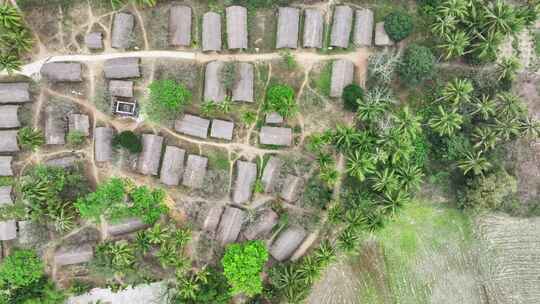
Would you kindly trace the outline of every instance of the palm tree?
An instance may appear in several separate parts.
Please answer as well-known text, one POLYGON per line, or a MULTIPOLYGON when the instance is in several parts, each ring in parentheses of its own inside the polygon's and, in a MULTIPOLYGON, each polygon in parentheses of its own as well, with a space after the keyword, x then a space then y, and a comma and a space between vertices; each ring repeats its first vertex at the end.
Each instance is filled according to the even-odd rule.
POLYGON ((495 129, 499 137, 506 141, 507 141, 517 136, 519 136, 520 132, 521 125, 518 119, 512 118, 503 117, 502 119, 495 118, 495 129))
POLYGON ((334 168, 327 167, 323 167, 320 171, 319 176, 320 179, 326 183, 328 187, 332 188, 336 183, 339 179, 339 172, 334 168))
POLYGON ((360 240, 358 233, 352 229, 348 228, 347 228, 341 232, 338 237, 338 243, 337 241, 338 248, 346 252, 351 252, 357 248, 359 244, 360 240))
POLYGON ((464 55, 468 53, 467 48, 470 44, 471 40, 467 33, 461 30, 458 30, 453 32, 449 33, 444 36, 444 41, 439 46, 445 53, 444 58, 447 60, 455 57, 459 57, 464 55))
POLYGON ((5 4, 4 5, 0 5, 0 26, 1 26, 7 29, 19 28, 22 24, 22 19, 21 15, 17 10, 15 7, 5 4))
POLYGON ((176 245, 177 249, 179 249, 184 248, 187 243, 191 240, 191 232, 190 230, 186 228, 181 228, 183 229, 176 229, 172 234, 172 242, 176 245))
POLYGON ((337 149, 341 151, 348 151, 353 145, 356 139, 358 138, 359 134, 354 127, 347 126, 338 124, 332 136, 333 142, 337 149))
POLYGON ((160 246, 160 248, 156 255, 159 261, 163 268, 176 265, 178 263, 179 259, 179 255, 176 247, 172 244, 165 243, 160 246))
POLYGON ((466 0, 445 0, 438 8, 438 13, 446 18, 450 18, 451 17, 459 19, 464 19, 468 14, 470 3, 466 0))
POLYGON ((190 275, 186 276, 181 276, 181 277, 177 279, 179 287, 177 292, 180 297, 184 299, 189 299, 193 300, 196 299, 197 294, 200 289, 200 287, 195 277, 190 275))
POLYGON ((521 125, 520 127, 523 135, 530 138, 536 138, 540 136, 540 122, 533 120, 533 118, 529 116, 527 116, 522 122, 521 120, 521 125))
POLYGON ((384 193, 383 200, 383 212, 388 213, 392 215, 395 215, 400 208, 404 205, 410 201, 410 199, 409 194, 404 191, 398 190, 396 190, 396 191, 384 193))
POLYGON ((111 257, 111 262, 114 268, 118 270, 123 270, 123 269, 131 267, 135 260, 134 252, 132 247, 130 247, 127 241, 120 241, 113 243, 111 243, 108 249, 109 253, 111 257))
POLYGON ((154 225, 154 226, 147 230, 147 234, 150 244, 157 245, 162 244, 168 237, 170 233, 168 227, 162 227, 159 223, 154 225))
POLYGON ((33 39, 29 31, 24 28, 19 29, 15 29, 8 32, 2 35, 2 39, 0 40, 4 43, 4 48, 11 50, 15 53, 23 53, 31 50, 33 45, 33 39))
POLYGON ((496 32, 496 33, 489 32, 487 33, 477 33, 477 41, 472 47, 473 52, 481 59, 486 60, 496 58, 499 46, 503 39, 503 37, 500 33, 496 32))
POLYGON ((481 175, 492 167, 492 164, 482 155, 482 151, 475 152, 469 151, 464 155, 464 159, 458 162, 458 167, 462 170, 464 175, 466 175, 472 171, 476 175, 481 175))
POLYGON ((436 16, 435 21, 432 23, 431 30, 433 33, 440 37, 443 37, 454 31, 455 31, 457 25, 457 21, 455 16, 436 16))
POLYGON ((520 98, 511 93, 505 92, 497 95, 497 99, 499 102, 498 114, 499 112, 503 117, 511 119, 517 118, 521 116, 527 112, 526 108, 520 98))
POLYGON ((317 156, 317 161, 319 165, 320 168, 323 168, 331 166, 334 164, 334 160, 331 154, 322 152, 319 152, 317 156))
POLYGON ((366 179, 366 175, 374 173, 375 169, 375 163, 372 155, 368 154, 363 154, 359 151, 354 151, 352 154, 351 152, 347 158, 346 172, 350 175, 357 178, 361 182, 366 179))
POLYGON ((241 120, 245 125, 250 125, 254 124, 257 120, 257 113, 253 111, 245 111, 242 113, 241 120))
POLYGON ((315 280, 317 280, 320 274, 321 266, 317 260, 313 257, 311 256, 307 256, 302 259, 302 261, 299 266, 298 271, 302 277, 304 282, 310 286, 314 283, 315 280))
POLYGON ((424 174, 421 168, 415 165, 409 163, 404 166, 400 167, 397 172, 400 178, 402 188, 408 192, 412 190, 418 190, 422 181, 424 174))
POLYGON ((22 65, 22 61, 15 55, 9 54, 0 54, 0 72, 4 71, 5 70, 8 74, 12 74, 17 71, 19 71, 22 65))
POLYGON ((509 56, 511 57, 506 57, 501 59, 497 64, 497 69, 496 69, 498 76, 498 80, 505 80, 510 81, 514 80, 516 75, 518 71, 521 67, 521 65, 518 59, 514 56, 509 56))
POLYGON ((323 240, 320 244, 318 248, 314 251, 314 255, 321 267, 324 267, 330 263, 335 257, 335 250, 333 245, 327 240, 323 240))
POLYGON ((53 204, 49 201, 49 205, 57 205, 48 209, 53 209, 49 214, 49 216, 52 220, 54 224, 55 230, 59 232, 65 232, 69 231, 73 229, 75 224, 75 218, 73 209, 71 204, 66 202, 63 203, 59 202, 57 204, 53 204))
POLYGON ((296 265, 291 263, 292 264, 279 265, 271 269, 270 278, 271 284, 279 290, 284 290, 295 286, 302 281, 302 276, 299 272, 296 265))
POLYGON ((487 120, 491 117, 495 116, 497 108, 497 103, 486 95, 483 95, 479 98, 474 98, 472 103, 471 101, 471 105, 474 110, 470 113, 473 115, 479 115, 483 120, 487 120))
POLYGON ((396 190, 399 186, 399 182, 396 176, 395 171, 388 168, 386 168, 382 171, 377 171, 372 179, 373 183, 372 185, 372 189, 379 192, 383 192, 387 193, 396 190))
POLYGON ((445 111, 442 106, 438 106, 438 114, 431 118, 428 122, 429 126, 434 130, 441 136, 449 136, 453 135, 456 131, 460 129, 463 121, 463 117, 458 113, 456 108, 451 112, 445 111))
POLYGON ((484 7, 484 15, 485 21, 484 25, 488 31, 494 33, 496 32, 505 35, 515 32, 519 32, 524 25, 524 20, 518 19, 515 13, 513 5, 508 4, 502 0, 497 0, 489 2, 484 7))
POLYGON ((357 109, 357 118, 358 120, 369 124, 370 123, 378 121, 384 114, 387 107, 386 105, 378 102, 359 102, 357 109))
POLYGON ((322 147, 326 145, 328 143, 324 135, 319 133, 317 133, 309 136, 307 144, 307 147, 309 151, 314 153, 318 153, 321 151, 322 147))
POLYGON ((132 0, 134 3, 140 6, 154 7, 157 3, 158 0, 132 0))
POLYGON ((488 127, 476 127, 472 135, 476 142, 473 147, 483 151, 487 151, 491 149, 494 149, 499 140, 498 134, 492 128, 488 127))
POLYGON ((414 114, 410 110, 408 106, 406 106, 401 110, 397 114, 393 116, 394 123, 398 130, 404 134, 408 135, 412 140, 416 139, 417 135, 421 133, 422 129, 422 117, 414 114))
POLYGON ((35 150, 39 147, 43 145, 45 141, 44 137, 41 131, 37 129, 33 129, 29 127, 24 127, 19 130, 18 135, 18 142, 24 149, 28 149, 35 150))
POLYGON ((231 102, 230 97, 227 97, 226 99, 221 102, 216 104, 217 108, 220 112, 224 114, 228 114, 231 110, 232 103, 231 102))
POLYGON ((450 82, 446 84, 442 91, 441 95, 442 96, 438 99, 450 102, 455 105, 465 102, 470 102, 474 89, 473 85, 471 81, 467 79, 463 79, 455 78, 450 82))
POLYGON ((142 253, 144 255, 150 250, 151 244, 147 235, 144 230, 139 232, 138 231, 135 238, 135 242, 137 246, 137 247, 142 253))
POLYGON ((216 103, 215 103, 212 101, 205 101, 201 106, 201 110, 200 108, 201 115, 208 117, 209 117, 213 114, 216 109, 216 103))

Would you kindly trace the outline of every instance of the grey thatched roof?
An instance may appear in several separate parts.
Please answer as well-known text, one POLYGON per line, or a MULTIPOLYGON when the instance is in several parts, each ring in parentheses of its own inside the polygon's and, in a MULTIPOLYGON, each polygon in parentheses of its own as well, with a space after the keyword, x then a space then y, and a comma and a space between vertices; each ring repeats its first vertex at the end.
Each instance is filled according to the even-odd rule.
POLYGON ((205 220, 203 224, 203 230, 212 233, 216 232, 216 228, 217 229, 222 215, 224 210, 224 207, 220 206, 214 206, 209 210, 205 220))
POLYGON ((185 186, 192 188, 199 188, 203 186, 204 179, 206 175, 208 160, 206 157, 195 155, 189 155, 187 161, 186 167, 184 173, 182 184, 185 186))
POLYGON ((41 71, 41 75, 45 77, 52 82, 82 82, 82 67, 81 63, 57 62, 52 62, 50 63, 46 63, 42 66, 41 71))
POLYGON ((248 48, 248 41, 247 18, 247 10, 245 7, 237 6, 231 6, 226 8, 226 19, 227 41, 229 49, 244 49, 248 48))
POLYGON ((298 199, 302 192, 304 185, 304 180, 300 177, 295 176, 290 174, 288 174, 283 184, 282 190, 280 194, 280 197, 289 202, 294 202, 298 199))
POLYGON ((213 138, 223 139, 228 140, 232 140, 234 126, 233 122, 216 119, 215 118, 212 122, 211 130, 210 135, 213 138))
POLYGON ((45 141, 47 145, 65 145, 66 127, 66 123, 63 116, 59 112, 54 106, 47 106, 45 113, 46 118, 45 121, 45 141))
POLYGON ((279 127, 275 127, 263 126, 260 132, 259 139, 261 144, 273 145, 282 146, 290 146, 292 143, 292 130, 289 128, 279 127))
POLYGON ((245 212, 237 208, 230 207, 226 207, 224 213, 222 214, 219 226, 217 233, 217 240, 222 244, 220 245, 225 245, 236 241, 240 232, 241 228, 245 218, 245 212))
POLYGON ((256 180, 257 176, 257 165, 254 163, 242 161, 237 161, 236 163, 237 171, 234 190, 232 199, 234 203, 239 204, 245 203, 250 200, 253 190, 253 186, 256 180))
POLYGON ((333 97, 341 97, 345 87, 353 82, 354 74, 354 64, 350 61, 345 59, 341 59, 333 62, 331 79, 330 96, 333 97))
POLYGON ((0 188, 0 207, 2 206, 14 204, 11 196, 12 191, 12 187, 10 186, 3 186, 1 187, 0 188))
POLYGON ((333 23, 331 33, 330 45, 335 47, 348 48, 349 44, 353 18, 352 9, 348 6, 336 6, 334 13, 333 19, 333 23))
POLYGON ((17 235, 16 228, 16 224, 15 220, 7 220, 5 221, 0 221, 0 241, 6 241, 16 239, 17 235))
POLYGON ((19 151, 19 147, 17 141, 17 137, 18 131, 16 130, 2 130, 4 131, 0 131, 0 152, 17 152, 19 151))
POLYGON ((95 151, 95 161, 100 162, 107 162, 111 160, 112 156, 112 145, 113 129, 106 127, 99 127, 94 129, 95 151))
POLYGON ((164 155, 161 169, 160 174, 160 181, 166 185, 171 186, 175 186, 179 185, 180 180, 184 171, 185 150, 179 148, 174 146, 167 146, 164 155))
POLYGON ((372 10, 366 9, 359 9, 361 10, 356 10, 355 15, 355 23, 353 35, 353 41, 356 46, 370 46, 372 45, 374 26, 374 14, 372 10))
POLYGON ((125 13, 117 13, 114 18, 112 30, 111 44, 113 48, 119 48, 124 49, 130 47, 130 43, 132 38, 135 21, 133 15, 125 13))
POLYGON ((90 49, 103 49, 104 45, 103 44, 103 34, 100 32, 90 32, 92 33, 88 33, 85 37, 85 42, 86 46, 90 49))
POLYGON ((183 117, 175 122, 175 130, 178 132, 196 137, 207 139, 208 129, 210 124, 209 120, 197 116, 186 114, 183 117))
POLYGON ((107 224, 107 234, 109 235, 116 236, 134 232, 140 230, 144 229, 148 227, 141 219, 137 218, 131 218, 127 219, 123 219, 122 221, 112 224, 107 224))
POLYGON ((129 58, 118 58, 110 59, 105 61, 104 66, 105 77, 111 79, 134 78, 140 77, 140 70, 139 63, 140 59, 135 57, 129 58))
POLYGON ((323 44, 323 40, 324 24, 323 16, 320 10, 316 9, 306 9, 305 11, 303 41, 303 46, 306 48, 322 48, 323 44))
POLYGON ((245 62, 238 63, 237 74, 238 72, 236 82, 232 91, 232 100, 236 101, 240 101, 253 102, 254 100, 253 95, 254 73, 252 64, 245 62))
POLYGON ((217 13, 213 12, 208 12, 203 15, 202 34, 202 51, 220 51, 222 43, 221 30, 221 15, 217 13))
POLYGON ((11 168, 11 166, 13 157, 11 156, 0 156, 0 176, 13 176, 12 166, 11 168))
POLYGON ((294 49, 298 47, 299 21, 299 16, 300 12, 299 9, 290 7, 280 7, 278 10, 278 23, 277 27, 276 48, 292 48, 294 49))
POLYGON ((274 211, 270 209, 266 209, 258 216, 255 221, 254 221, 248 225, 243 233, 246 239, 251 240, 264 238, 272 229, 278 222, 279 216, 274 211))
POLYGON ((46 161, 45 164, 49 166, 52 166, 64 168, 68 168, 74 166, 75 164, 79 159, 77 156, 72 155, 70 156, 66 156, 58 158, 54 158, 46 161))
POLYGON ((30 98, 29 83, 23 82, 17 82, 15 83, 0 83, 0 104, 7 103, 20 103, 29 102, 30 98))
POLYGON ((0 128, 16 128, 20 127, 20 122, 18 118, 18 110, 19 106, 15 105, 7 105, 3 106, 0 106, 0 128))
POLYGON ((380 22, 376 24, 375 31, 375 45, 378 46, 392 46, 394 43, 390 38, 386 32, 384 26, 384 22, 380 22))
POLYGON ((170 8, 169 23, 169 34, 170 44, 174 46, 191 46, 191 37, 192 15, 192 11, 190 7, 182 5, 177 5, 170 8))
POLYGON ((283 123, 284 119, 283 118, 279 113, 275 112, 270 112, 272 113, 267 114, 265 118, 265 122, 268 124, 278 124, 283 123))
POLYGON ((204 101, 222 102, 226 96, 225 88, 221 80, 221 71, 224 66, 224 62, 218 61, 211 61, 206 66, 205 74, 204 97, 204 101))
POLYGON ((94 255, 92 246, 88 244, 80 246, 73 248, 62 248, 57 251, 54 256, 54 263, 58 266, 62 266, 79 264, 88 262, 92 260, 94 255))
POLYGON ((271 246, 269 251, 272 256, 279 261, 284 261, 291 257, 295 250, 299 247, 306 236, 306 232, 303 228, 299 227, 291 227, 279 235, 279 237, 275 240, 271 246))
POLYGON ((146 175, 157 175, 159 167, 161 157, 161 153, 163 144, 163 137, 151 134, 142 134, 142 143, 143 149, 139 156, 137 163, 137 169, 141 174, 146 175))
POLYGON ((69 125, 68 123, 69 131, 70 132, 77 131, 82 132, 85 136, 89 136, 89 132, 90 124, 88 115, 82 114, 70 114, 68 117, 69 125))
POLYGON ((272 156, 268 160, 263 170, 261 181, 263 185, 264 189, 266 193, 272 192, 276 182, 279 177, 282 164, 282 162, 279 158, 272 156))
POLYGON ((112 80, 110 81, 109 82, 109 92, 111 96, 115 96, 131 98, 133 97, 133 81, 116 80, 112 80))

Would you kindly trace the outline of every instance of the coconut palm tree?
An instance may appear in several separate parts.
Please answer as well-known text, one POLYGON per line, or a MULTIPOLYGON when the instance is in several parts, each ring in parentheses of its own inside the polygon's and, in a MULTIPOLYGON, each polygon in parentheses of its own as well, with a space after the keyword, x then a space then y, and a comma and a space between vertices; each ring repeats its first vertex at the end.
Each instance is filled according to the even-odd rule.
POLYGON ((242 123, 248 126, 254 124, 257 120, 257 113, 253 111, 243 111, 241 117, 241 119, 242 123))
POLYGON ((354 127, 352 127, 338 124, 332 136, 332 141, 338 150, 342 151, 348 151, 353 145, 360 135, 354 127))
POLYGON ((159 245, 163 243, 169 236, 170 232, 168 227, 162 227, 160 223, 156 224, 152 227, 147 230, 147 234, 149 242, 154 245, 159 245))
POLYGON ((10 5, 6 4, 2 5, 0 5, 0 26, 1 26, 9 30, 10 29, 21 27, 22 23, 22 19, 21 15, 17 10, 16 8, 10 5))
POLYGON ((352 251, 356 249, 359 245, 360 239, 358 232, 354 231, 354 229, 347 228, 341 232, 338 237, 337 245, 339 249, 347 253, 352 251))
POLYGON ((45 141, 44 137, 41 131, 37 129, 33 129, 29 127, 22 127, 18 132, 18 140, 19 144, 24 148, 22 149, 28 149, 35 150, 39 147, 43 145, 45 141))
POLYGON ((518 19, 513 5, 509 4, 502 0, 494 0, 496 1, 491 1, 484 5, 484 16, 485 20, 484 25, 487 29, 487 31, 495 33, 496 32, 506 35, 514 32, 518 32, 524 27, 525 20, 518 19))
POLYGON ((497 103, 491 98, 486 95, 483 95, 479 98, 473 98, 473 100, 470 104, 473 109, 470 115, 476 115, 480 116, 483 120, 487 120, 492 117, 495 116, 497 108, 497 103))
POLYGON ((410 201, 410 195, 404 191, 396 190, 397 191, 387 192, 383 194, 383 210, 386 214, 395 215, 400 208, 410 201))
POLYGON ((470 172, 472 172, 476 175, 483 175, 483 173, 491 168, 492 164, 482 155, 484 153, 481 151, 476 152, 468 151, 464 156, 464 158, 458 162, 458 167, 462 170, 464 175, 466 175, 470 172))
POLYGON ((494 32, 488 32, 486 33, 477 33, 476 38, 476 42, 472 46, 472 50, 474 54, 478 56, 478 58, 485 60, 496 58, 499 46, 503 39, 503 35, 497 32, 493 33, 494 32))
POLYGON ((371 154, 364 154, 357 150, 347 156, 346 167, 346 172, 350 175, 357 178, 361 182, 366 179, 366 175, 374 173, 375 169, 375 162, 371 154))
POLYGON ((469 79, 465 79, 456 78, 446 84, 441 93, 439 100, 447 101, 455 105, 466 102, 470 102, 474 88, 472 83, 469 79))
POLYGON ((321 149, 326 145, 329 143, 324 135, 325 134, 316 133, 314 134, 313 134, 308 137, 307 146, 306 146, 309 151, 313 153, 320 153, 321 149))
POLYGON ((521 125, 519 119, 513 118, 504 117, 500 119, 496 118, 495 121, 495 129, 499 137, 504 140, 507 141, 519 135, 520 133, 520 129, 521 125))
POLYGON ((327 265, 335 259, 335 249, 333 245, 327 240, 323 240, 313 254, 321 267, 325 267, 327 265))
POLYGON ((108 251, 111 257, 111 261, 112 265, 115 269, 120 270, 131 267, 135 261, 135 257, 133 248, 125 241, 117 241, 119 242, 111 243, 108 248, 108 251))
POLYGON ((0 54, 0 72, 5 71, 9 74, 13 74, 14 72, 19 71, 22 65, 22 61, 15 55, 11 54, 0 54))
POLYGON ((322 181, 326 183, 328 187, 332 188, 336 183, 339 179, 339 173, 335 168, 331 167, 322 167, 319 173, 319 177, 322 181))
POLYGON ((7 32, 1 36, 1 40, 5 49, 9 49, 14 53, 22 53, 27 52, 31 50, 33 45, 33 39, 29 31, 23 27, 19 29, 14 29, 7 32))
POLYGON ((504 92, 497 95, 498 104, 499 106, 497 111, 500 115, 497 116, 511 119, 518 118, 527 112, 527 110, 523 103, 519 97, 511 93, 507 92, 504 92))
POLYGON ((463 117, 457 112, 457 108, 450 112, 445 111, 443 107, 439 105, 438 109, 438 113, 428 121, 429 126, 441 136, 449 136, 453 135, 456 131, 460 129, 463 122, 463 117))
POLYGON ((532 117, 528 116, 521 122, 520 130, 521 128, 522 135, 531 138, 536 138, 540 136, 540 122, 535 120, 532 117))
POLYGON ((398 168, 397 172, 400 180, 401 186, 404 190, 408 192, 414 190, 418 190, 422 181, 424 174, 421 168, 415 165, 409 163, 399 168, 398 168))
POLYGON ((521 65, 517 57, 513 56, 509 56, 511 57, 506 57, 501 59, 500 62, 497 63, 497 67, 496 71, 498 75, 498 80, 502 80, 513 81, 515 78, 517 73, 521 67, 521 65))
POLYGON ((399 187, 399 181, 396 175, 395 171, 389 168, 385 168, 384 170, 380 171, 376 171, 374 175, 371 179, 373 183, 372 184, 372 189, 376 191, 386 193, 391 192, 395 190, 399 187))
POLYGON ((460 20, 464 19, 468 15, 470 4, 469 0, 445 0, 438 8, 438 15, 443 16, 446 18, 453 17, 460 20))
POLYGON ((449 33, 444 36, 444 41, 439 46, 445 54, 444 59, 448 60, 449 59, 462 56, 468 53, 467 48, 471 43, 471 39, 467 33, 461 30, 459 30, 449 33))
POLYGON ((482 151, 487 151, 491 149, 494 149, 499 140, 498 134, 494 130, 493 128, 484 126, 485 127, 476 127, 473 132, 472 136, 475 141, 474 148, 478 149, 482 151))
POLYGON ((387 110, 387 105, 379 102, 371 102, 365 101, 367 102, 362 102, 358 103, 357 112, 356 116, 359 121, 364 122, 368 124, 374 122, 379 121, 382 116, 383 118, 386 108, 387 110))
POLYGON ((408 106, 406 106, 392 116, 394 123, 396 127, 402 134, 406 134, 408 136, 413 140, 416 139, 417 135, 422 132, 422 117, 413 113, 408 106))
POLYGON ((431 26, 431 32, 440 37, 444 37, 450 33, 456 30, 457 22, 458 24, 456 17, 451 15, 449 16, 444 16, 440 15, 442 16, 436 16, 434 21, 431 26))

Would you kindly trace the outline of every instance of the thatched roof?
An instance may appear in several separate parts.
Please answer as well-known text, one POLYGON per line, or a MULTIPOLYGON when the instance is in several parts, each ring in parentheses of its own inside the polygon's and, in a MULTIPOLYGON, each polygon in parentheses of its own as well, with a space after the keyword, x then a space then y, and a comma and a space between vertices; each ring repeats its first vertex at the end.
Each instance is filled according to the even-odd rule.
POLYGON ((125 13, 117 13, 114 18, 112 29, 111 44, 113 48, 117 48, 124 49, 130 47, 130 43, 132 38, 135 21, 133 15, 125 13))
POLYGON ((272 156, 268 160, 263 170, 261 181, 263 185, 264 189, 266 193, 272 192, 276 182, 279 177, 282 164, 282 162, 279 158, 272 156))
POLYGON ((343 59, 333 61, 331 80, 330 95, 332 97, 341 97, 345 87, 353 82, 354 74, 354 64, 350 60, 343 59))
POLYGON ((180 180, 184 171, 185 150, 179 148, 174 146, 167 146, 164 155, 161 169, 160 174, 160 181, 166 185, 171 186, 175 186, 179 185, 180 180))
POLYGON ((266 209, 259 215, 257 217, 253 222, 248 225, 243 233, 246 239, 251 240, 264 238, 272 229, 278 222, 279 216, 274 211, 270 209, 266 209))
POLYGON ((210 137, 215 138, 228 140, 232 140, 233 135, 234 123, 229 121, 221 120, 217 119, 213 119, 211 128, 210 137))
POLYGON ((206 66, 205 74, 204 97, 204 101, 222 102, 226 96, 225 88, 221 80, 221 71, 224 66, 224 62, 218 61, 211 61, 206 66))
POLYGON ((274 241, 270 248, 269 252, 276 260, 280 261, 284 261, 291 257, 295 250, 299 247, 306 236, 306 232, 303 228, 299 227, 291 227, 285 231, 280 234, 278 238, 274 241))
POLYGON ((0 153, 3 152, 17 152, 19 151, 19 147, 17 141, 17 137, 18 131, 16 130, 3 130, 1 131, 0 132, 0 153))
POLYGON ((143 149, 139 156, 137 163, 137 169, 141 174, 146 175, 157 175, 159 167, 161 157, 161 153, 163 144, 163 137, 151 134, 142 134, 142 143, 143 149))
POLYGON ((290 174, 288 174, 283 184, 282 190, 280 194, 281 198, 291 203, 297 201, 301 194, 304 186, 304 180, 300 177, 295 176, 290 174))
POLYGON ((254 76, 253 65, 246 62, 242 62, 238 64, 237 74, 238 73, 237 77, 236 82, 232 91, 232 101, 241 101, 252 102, 254 101, 253 94, 254 76))
POLYGON ((0 221, 0 241, 7 241, 11 240, 16 239, 17 235, 16 223, 15 220, 7 220, 5 221, 0 221))
POLYGON ((45 164, 49 166, 52 166, 64 168, 68 168, 74 166, 77 161, 80 159, 76 156, 72 155, 70 156, 66 156, 58 158, 54 158, 46 161, 45 164))
POLYGON ((111 96, 115 96, 131 98, 133 97, 133 81, 116 80, 112 80, 110 81, 109 82, 109 92, 111 96))
POLYGON ((210 124, 209 120, 197 116, 186 114, 183 117, 175 122, 175 130, 180 133, 186 134, 192 136, 207 139, 208 129, 210 124))
POLYGON ((221 30, 221 15, 217 13, 213 12, 208 12, 203 15, 202 32, 202 51, 220 51, 222 43, 221 30))
POLYGON ((253 191, 253 187, 257 177, 257 165, 254 163, 242 161, 237 161, 236 163, 237 171, 234 190, 232 199, 235 204, 241 204, 249 201, 251 197, 253 191))
POLYGON ((102 49, 104 48, 103 41, 103 34, 100 32, 91 32, 86 35, 84 40, 86 45, 89 49, 102 49))
POLYGON ((330 45, 335 47, 348 48, 349 44, 353 18, 352 9, 348 6, 336 6, 334 13, 331 34, 330 45))
POLYGON ((0 156, 0 176, 13 176, 12 166, 11 168, 11 166, 13 157, 11 156, 0 156))
POLYGON ((278 23, 277 27, 276 48, 290 48, 294 49, 298 47, 299 20, 299 16, 300 12, 299 9, 290 7, 280 7, 278 10, 278 23))
POLYGON ((214 206, 209 210, 205 220, 203 224, 203 228, 205 232, 215 233, 217 228, 218 228, 219 223, 224 210, 224 207, 220 206, 214 206))
POLYGON ((124 219, 119 222, 112 224, 111 223, 107 224, 107 234, 112 236, 116 236, 134 232, 140 230, 144 229, 148 227, 141 219, 137 218, 127 218, 129 219, 124 219))
POLYGON ((192 11, 190 7, 182 5, 178 5, 170 8, 169 23, 169 34, 170 44, 174 46, 190 46, 192 41, 191 40, 192 13, 192 11))
POLYGON ((41 75, 45 77, 52 82, 82 82, 82 67, 81 63, 57 62, 52 62, 50 63, 46 63, 42 66, 41 71, 41 75))
POLYGON ((265 118, 265 122, 268 124, 278 124, 283 123, 284 119, 283 118, 279 113, 275 112, 270 112, 272 113, 267 114, 265 118))
POLYGON ((321 11, 317 9, 306 9, 305 12, 304 24, 303 43, 304 48, 322 48, 323 44, 323 40, 324 24, 323 16, 321 11))
POLYGON ((356 10, 355 15, 355 23, 353 37, 354 44, 357 46, 370 46, 372 45, 374 26, 374 14, 372 10, 366 9, 359 9, 361 10, 356 10))
POLYGON ((186 167, 184 172, 182 184, 185 186, 192 188, 199 188, 203 186, 204 180, 206 175, 208 160, 206 157, 195 155, 189 155, 187 161, 186 167))
POLYGON ((47 145, 65 145, 66 127, 66 123, 63 116, 59 112, 54 106, 47 106, 45 113, 46 118, 45 121, 45 141, 47 145))
POLYGON ((140 70, 139 63, 140 59, 135 57, 129 58, 118 58, 110 59, 105 61, 104 66, 105 77, 111 79, 134 78, 140 77, 140 70))
POLYGON ((95 153, 95 161, 100 162, 107 162, 111 160, 112 156, 112 145, 113 129, 106 127, 99 127, 94 129, 95 153))
POLYGON ((73 248, 62 248, 57 251, 54 256, 54 262, 56 266, 62 266, 79 264, 88 262, 92 260, 94 255, 92 246, 88 244, 80 246, 73 248))
POLYGON ((10 186, 1 186, 0 189, 0 206, 10 205, 14 203, 13 202, 11 195, 12 191, 12 187, 10 186))
POLYGON ((17 82, 15 83, 0 83, 0 104, 7 103, 20 103, 29 102, 30 98, 29 83, 23 82, 17 82))
POLYGON ((260 132, 259 139, 261 144, 273 145, 282 146, 290 146, 292 143, 292 129, 288 128, 280 127, 275 127, 263 126, 260 132))
POLYGON ((15 105, 6 105, 4 106, 0 106, 0 128, 16 128, 20 127, 20 123, 18 117, 18 110, 19 106, 15 105))
POLYGON ((227 244, 235 242, 237 239, 243 224, 245 217, 245 212, 237 208, 231 207, 226 207, 222 215, 217 233, 217 239, 223 246, 227 244))
POLYGON ((85 136, 89 136, 89 132, 90 124, 88 115, 82 114, 70 114, 68 117, 69 125, 68 123, 69 131, 69 132, 78 131, 82 132, 85 136))
POLYGON ((248 49, 248 41, 247 18, 247 10, 245 7, 237 6, 231 6, 226 8, 226 19, 227 41, 229 49, 248 49))
POLYGON ((375 31, 375 45, 378 46, 392 46, 394 43, 390 38, 386 32, 384 28, 384 22, 380 22, 376 24, 375 31))

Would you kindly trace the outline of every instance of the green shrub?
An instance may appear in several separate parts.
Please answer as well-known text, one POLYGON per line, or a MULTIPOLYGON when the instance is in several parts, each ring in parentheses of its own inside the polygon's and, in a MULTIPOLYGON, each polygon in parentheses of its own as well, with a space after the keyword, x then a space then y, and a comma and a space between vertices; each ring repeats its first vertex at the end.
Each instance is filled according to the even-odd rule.
POLYGON ((285 118, 291 117, 298 111, 298 107, 296 103, 294 90, 290 86, 284 85, 274 85, 268 89, 266 96, 265 102, 263 106, 263 110, 267 113, 272 112, 276 112, 285 118))
POLYGON ((142 150, 142 145, 140 137, 133 132, 131 131, 124 131, 120 133, 116 135, 115 135, 112 142, 115 147, 120 147, 124 148, 130 152, 133 153, 140 153, 142 150))
POLYGON ((149 224, 154 224, 160 217, 164 213, 168 210, 164 203, 165 193, 163 190, 159 189, 151 190, 146 186, 142 186, 137 188, 129 194, 133 202, 133 206, 131 209, 131 213, 136 216, 140 217, 144 223, 149 224))
POLYGON ((344 104, 345 109, 349 110, 350 111, 356 111, 358 107, 358 100, 362 101, 364 97, 364 90, 359 86, 355 84, 350 84, 344 88, 342 96, 344 104))
POLYGON ((402 12, 397 11, 392 13, 391 13, 385 17, 384 22, 384 28, 386 32, 393 41, 398 42, 408 37, 412 33, 413 29, 413 20, 411 16, 407 14, 402 12))
POLYGON ((81 146, 85 142, 86 138, 86 135, 81 131, 76 130, 69 132, 67 135, 67 142, 70 146, 75 147, 81 146))
POLYGON ((184 85, 177 83, 173 80, 167 79, 165 80, 157 80, 151 83, 149 87, 150 93, 150 97, 148 101, 144 106, 144 111, 149 120, 157 123, 173 119, 177 116, 176 115, 182 112, 184 107, 191 102, 192 94, 184 85))
POLYGON ((112 212, 110 209, 114 208, 118 211, 125 209, 127 205, 125 201, 125 184, 123 180, 118 178, 112 178, 106 182, 99 185, 98 186, 95 192, 90 193, 83 198, 79 198, 75 204, 76 207, 83 218, 96 220, 96 222, 100 222, 100 216, 110 217, 112 212))
POLYGON ((41 131, 37 129, 33 129, 29 127, 24 127, 19 130, 18 135, 18 139, 19 143, 23 149, 35 150, 44 144, 45 140, 43 135, 41 131))
POLYGON ((507 173, 504 169, 501 169, 484 177, 478 177, 468 180, 466 188, 464 192, 460 197, 459 202, 462 207, 477 210, 499 210, 510 196, 516 193, 517 189, 517 180, 512 176, 507 173))
POLYGON ((34 252, 29 250, 17 250, 7 257, 0 265, 0 283, 7 285, 8 288, 16 288, 25 287, 37 282, 40 278, 44 276, 44 264, 34 252))
POLYGON ((399 72, 401 81, 412 86, 418 84, 432 76, 435 64, 435 57, 429 48, 415 44, 411 44, 405 51, 399 68, 399 72))

